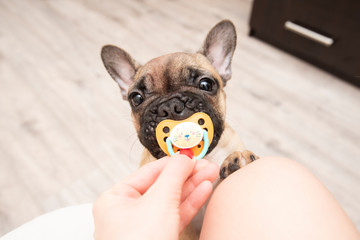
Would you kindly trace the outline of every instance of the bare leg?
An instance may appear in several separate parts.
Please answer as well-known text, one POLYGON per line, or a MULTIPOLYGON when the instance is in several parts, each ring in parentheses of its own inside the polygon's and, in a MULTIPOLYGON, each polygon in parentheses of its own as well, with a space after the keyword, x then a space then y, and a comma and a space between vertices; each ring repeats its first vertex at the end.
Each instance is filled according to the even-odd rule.
POLYGON ((205 217, 200 239, 210 240, 215 239, 274 239, 278 240, 285 239, 305 239, 309 240, 316 239, 348 239, 360 239, 360 236, 355 227, 338 203, 323 185, 307 170, 296 162, 281 158, 262 158, 237 171, 224 180, 218 187, 210 200, 205 217))

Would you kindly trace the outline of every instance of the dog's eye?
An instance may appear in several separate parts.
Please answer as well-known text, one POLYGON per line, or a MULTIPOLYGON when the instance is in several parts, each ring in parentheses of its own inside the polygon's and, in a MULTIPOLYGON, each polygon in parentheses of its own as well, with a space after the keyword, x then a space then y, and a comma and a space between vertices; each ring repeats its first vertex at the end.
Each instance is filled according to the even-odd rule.
POLYGON ((134 93, 132 93, 129 98, 130 100, 132 105, 136 107, 140 105, 144 100, 141 94, 140 94, 136 92, 134 93))
POLYGON ((210 92, 213 90, 213 84, 212 80, 211 80, 207 78, 202 78, 204 79, 200 80, 199 84, 199 88, 202 90, 210 92))

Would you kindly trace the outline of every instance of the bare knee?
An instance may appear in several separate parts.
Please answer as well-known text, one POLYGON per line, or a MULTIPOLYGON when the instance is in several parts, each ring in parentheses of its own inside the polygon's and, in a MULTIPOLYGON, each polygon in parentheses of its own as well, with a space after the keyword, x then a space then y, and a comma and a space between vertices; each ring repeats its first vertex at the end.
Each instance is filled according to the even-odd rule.
POLYGON ((253 239, 294 239, 295 235, 302 239, 331 239, 327 236, 342 236, 348 234, 355 236, 357 232, 351 222, 333 197, 314 175, 299 163, 289 159, 278 157, 268 157, 259 159, 235 172, 219 184, 210 201, 205 216, 201 239, 217 239, 221 235, 221 239, 246 238, 250 236, 257 236, 253 239), (217 232, 217 228, 225 230, 217 232), (313 229, 316 224, 316 230, 313 229), (305 236, 313 236, 308 238, 305 236))
POLYGON ((283 202, 280 198, 284 199, 286 197, 290 198, 286 201, 294 201, 297 199, 293 199, 295 193, 302 195, 297 191, 302 189, 312 193, 314 193, 320 189, 322 191, 327 191, 325 187, 321 184, 313 174, 302 165, 293 160, 281 157, 268 157, 264 158, 261 158, 232 174, 222 182, 214 192, 213 198, 221 198, 223 195, 228 200, 232 195, 248 205, 246 201, 250 201, 251 204, 264 204, 264 199, 276 201, 283 202))
POLYGON ((293 179, 298 178, 304 179, 309 177, 313 179, 314 177, 307 169, 300 164, 293 160, 287 158, 281 157, 267 157, 259 159, 236 172, 231 175, 220 184, 225 185, 232 184, 233 181, 236 184, 247 184, 253 182, 261 181, 262 183, 269 183, 269 181, 282 180, 289 180, 293 179), (262 181, 266 179, 266 182, 262 181))

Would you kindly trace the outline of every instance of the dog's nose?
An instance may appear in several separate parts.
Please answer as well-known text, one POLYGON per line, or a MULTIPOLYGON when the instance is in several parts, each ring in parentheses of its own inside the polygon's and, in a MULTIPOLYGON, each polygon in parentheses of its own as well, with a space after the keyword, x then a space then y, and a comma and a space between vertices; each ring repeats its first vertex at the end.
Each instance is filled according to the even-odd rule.
POLYGON ((181 99, 174 98, 165 102, 159 106, 158 111, 157 113, 158 117, 168 117, 178 119, 176 118, 183 117, 184 114, 185 104, 185 103, 180 100, 181 99))

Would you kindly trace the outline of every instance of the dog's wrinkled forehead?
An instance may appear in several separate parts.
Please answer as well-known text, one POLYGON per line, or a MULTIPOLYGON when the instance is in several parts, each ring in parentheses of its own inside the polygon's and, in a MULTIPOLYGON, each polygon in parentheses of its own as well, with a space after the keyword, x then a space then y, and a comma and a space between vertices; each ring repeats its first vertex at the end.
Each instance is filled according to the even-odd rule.
POLYGON ((221 78, 207 58, 200 54, 176 53, 172 53, 152 59, 138 70, 134 78, 134 84, 130 89, 136 88, 141 89, 146 89, 147 92, 163 94, 174 90, 178 87, 184 85, 188 82, 189 84, 200 76, 205 76, 213 78, 219 85, 222 89, 222 83, 221 78))

